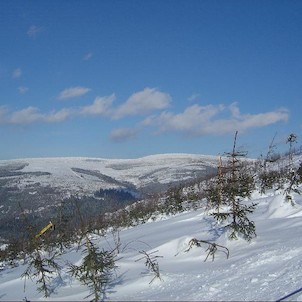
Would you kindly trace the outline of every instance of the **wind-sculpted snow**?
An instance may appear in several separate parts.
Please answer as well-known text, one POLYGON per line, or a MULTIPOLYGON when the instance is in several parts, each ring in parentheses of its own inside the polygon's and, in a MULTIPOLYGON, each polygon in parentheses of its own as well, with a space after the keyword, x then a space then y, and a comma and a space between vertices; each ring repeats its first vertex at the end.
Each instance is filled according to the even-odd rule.
MULTIPOLYGON (((256 301, 274 301, 301 287, 302 271, 302 262, 301 258, 302 248, 302 197, 295 194, 295 200, 297 204, 293 207, 288 203, 284 203, 283 194, 272 193, 265 195, 254 194, 253 201, 258 203, 258 207, 251 217, 255 222, 258 236, 249 243, 241 239, 233 241, 228 240, 220 225, 216 224, 212 218, 202 209, 173 216, 158 216, 156 221, 151 222, 128 229, 121 230, 120 234, 121 244, 121 252, 118 256, 117 264, 119 268, 116 277, 107 292, 107 299, 111 301, 256 301), (205 262, 207 245, 200 247, 194 247, 186 252, 190 239, 195 238, 211 241, 227 247, 230 252, 229 260, 222 251, 218 251, 213 262, 210 258, 205 262), (158 260, 162 280, 156 279, 149 285, 154 275, 146 269, 143 261, 137 261, 141 256, 141 250, 160 256, 158 260)), ((20 301, 26 296, 29 301, 44 300, 42 295, 36 291, 36 283, 27 279, 25 293, 23 289, 24 281, 19 278, 26 268, 21 261, 19 266, 14 268, 4 268, 0 273, 0 300, 5 301, 9 300, 20 301)), ((81 250, 77 251, 75 246, 65 254, 61 262, 63 266, 62 281, 54 280, 55 291, 48 300, 55 301, 84 301, 89 291, 68 275, 66 261, 79 264, 82 258, 81 250)), ((99 246, 108 249, 114 246, 113 236, 109 232, 106 237, 95 240, 99 246)), ((294 300, 302 301, 302 293, 293 296, 294 300)))

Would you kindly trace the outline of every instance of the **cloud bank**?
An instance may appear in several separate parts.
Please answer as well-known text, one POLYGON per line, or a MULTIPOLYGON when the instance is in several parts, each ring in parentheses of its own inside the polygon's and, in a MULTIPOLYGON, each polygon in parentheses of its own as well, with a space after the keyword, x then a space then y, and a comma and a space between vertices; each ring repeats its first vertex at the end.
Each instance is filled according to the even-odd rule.
MULTIPOLYGON (((286 122, 289 117, 289 113, 287 109, 282 108, 272 111, 254 114, 242 114, 237 103, 215 105, 211 104, 203 106, 196 104, 190 105, 181 112, 167 111, 172 102, 170 95, 155 88, 146 88, 141 91, 136 92, 129 96, 123 103, 115 105, 116 95, 102 96, 96 97, 92 103, 78 107, 68 107, 46 113, 41 112, 39 108, 31 106, 17 111, 11 112, 4 106, 0 107, 0 124, 25 125, 41 122, 48 123, 58 123, 63 122, 69 118, 95 118, 108 119, 113 129, 109 135, 110 140, 120 142, 135 138, 143 128, 150 128, 154 129, 154 133, 158 135, 166 133, 177 133, 190 136, 221 135, 232 133, 236 131, 243 132, 249 129, 263 127, 279 122, 286 122), (127 120, 128 127, 120 127, 123 120, 127 120), (131 117, 144 118, 138 123, 131 117)), ((66 99, 80 96, 90 92, 89 88, 79 86, 63 90, 59 95, 59 99, 66 99)))
POLYGON ((210 135, 221 135, 229 133, 232 133, 237 130, 243 132, 250 128, 262 127, 270 125, 281 121, 285 122, 288 120, 289 114, 287 110, 282 108, 275 111, 256 114, 241 114, 239 108, 235 102, 226 108, 224 105, 210 105, 206 106, 194 105, 187 107, 182 113, 164 112, 157 116, 150 117, 144 120, 143 124, 147 126, 153 126, 157 128, 157 133, 176 132, 197 136, 210 135), (222 115, 228 115, 222 119, 222 115))

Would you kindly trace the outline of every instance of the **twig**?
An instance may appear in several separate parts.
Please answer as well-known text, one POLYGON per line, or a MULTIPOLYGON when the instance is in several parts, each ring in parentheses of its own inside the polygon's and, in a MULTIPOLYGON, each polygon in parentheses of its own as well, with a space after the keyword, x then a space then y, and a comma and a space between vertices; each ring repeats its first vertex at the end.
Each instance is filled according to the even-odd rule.
POLYGON ((206 251, 209 251, 204 261, 205 263, 210 255, 212 256, 212 261, 214 261, 215 255, 215 254, 218 250, 218 248, 219 248, 223 249, 221 251, 225 253, 228 260, 229 256, 229 249, 224 246, 214 243, 204 240, 199 240, 195 238, 194 238, 190 240, 188 244, 190 246, 183 252, 187 252, 194 246, 201 247, 201 243, 209 244, 208 245, 208 247, 206 251), (224 249, 226 250, 223 250, 224 249))
POLYGON ((163 258, 163 256, 155 256, 151 254, 153 254, 159 251, 157 250, 152 252, 148 254, 146 251, 142 250, 143 251, 139 251, 139 253, 144 255, 144 256, 134 261, 136 262, 141 261, 139 260, 145 259, 145 265, 149 270, 155 274, 153 278, 149 283, 150 285, 154 280, 155 278, 159 278, 162 281, 160 274, 159 265, 157 261, 157 258, 163 258))

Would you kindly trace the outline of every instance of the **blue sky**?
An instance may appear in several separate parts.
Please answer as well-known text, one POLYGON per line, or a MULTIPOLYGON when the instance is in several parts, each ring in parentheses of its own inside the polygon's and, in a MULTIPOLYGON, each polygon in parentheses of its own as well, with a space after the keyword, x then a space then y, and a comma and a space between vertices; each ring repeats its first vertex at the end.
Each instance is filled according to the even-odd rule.
POLYGON ((275 142, 280 149, 289 147, 285 144, 288 133, 297 133, 299 146, 302 139, 301 131, 302 63, 302 1, 246 1, 141 0, 79 1, 75 0, 27 1, 3 0, 0 4, 0 134, 1 140, 0 159, 58 156, 81 156, 115 158, 131 158, 160 153, 190 153, 218 155, 231 150, 235 131, 239 130, 238 145, 255 158, 266 151, 273 137, 277 133, 275 142))

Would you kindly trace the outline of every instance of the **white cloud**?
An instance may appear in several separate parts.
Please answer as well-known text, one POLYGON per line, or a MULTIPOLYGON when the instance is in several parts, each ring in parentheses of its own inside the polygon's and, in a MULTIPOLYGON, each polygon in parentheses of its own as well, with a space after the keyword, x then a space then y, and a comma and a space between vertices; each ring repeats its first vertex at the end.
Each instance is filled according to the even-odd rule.
POLYGON ((229 109, 231 113, 234 118, 240 118, 240 112, 239 107, 238 107, 236 102, 232 103, 229 107, 229 109))
POLYGON ((115 99, 115 95, 113 93, 112 95, 103 97, 98 97, 94 100, 93 104, 83 107, 82 108, 80 113, 82 114, 89 115, 106 115, 110 113, 112 104, 115 99))
MULTIPOLYGON (((116 98, 114 93, 113 95, 101 97, 96 97, 93 103, 89 105, 76 108, 66 108, 48 113, 42 113, 38 108, 30 106, 21 110, 9 113, 7 110, 1 112, 1 123, 5 122, 11 124, 28 124, 38 122, 45 122, 50 123, 57 122, 61 122, 72 116, 105 116, 113 118, 120 118, 129 115, 141 114, 167 107, 170 102, 170 96, 155 89, 146 88, 145 90, 136 93, 129 97, 127 101, 119 107, 115 108, 112 105, 116 98)), ((80 87, 74 87, 63 90, 58 97, 60 99, 66 99, 82 95, 90 91, 90 88, 80 87)), ((133 131, 122 132, 120 131, 113 132, 111 138, 120 141, 122 136, 127 136, 135 135, 133 131)), ((26 93, 29 89, 26 87, 19 87, 18 89, 20 93, 26 93)))
POLYGON ((2 121, 2 123, 13 124, 18 124, 22 125, 26 124, 30 124, 38 122, 43 122, 52 123, 61 122, 65 120, 74 114, 76 113, 73 109, 65 108, 64 108, 58 111, 53 111, 47 114, 41 113, 39 109, 31 106, 24 109, 17 111, 11 113, 10 116, 6 115, 6 116, 3 114, 7 114, 7 109, 4 113, 4 110, 1 119, 1 111, 0 114, 0 118, 2 121))
POLYGON ((181 113, 177 114, 170 112, 164 112, 157 116, 150 117, 144 120, 143 124, 148 126, 149 125, 158 127, 158 133, 171 132, 180 132, 192 135, 202 136, 203 135, 221 135, 229 133, 232 133, 237 130, 242 132, 250 128, 262 127, 282 121, 287 121, 289 115, 287 110, 282 108, 278 110, 270 112, 257 114, 241 114, 237 105, 234 103, 227 107, 220 105, 215 106, 213 105, 204 106, 194 105, 187 108, 181 113), (229 117, 225 118, 221 118, 220 114, 227 115, 229 111, 229 117))
POLYGON ((92 53, 90 52, 86 54, 85 54, 83 58, 83 60, 85 60, 86 61, 91 59, 92 57, 92 53))
POLYGON ((35 39, 38 35, 39 34, 42 32, 43 28, 42 27, 34 26, 36 25, 31 25, 27 32, 27 34, 30 38, 35 39))
MULTIPOLYGON (((28 124, 38 122, 54 123, 64 121, 68 118, 74 116, 103 116, 115 119, 136 115, 150 114, 157 110, 161 110, 161 113, 148 116, 140 125, 155 127, 157 133, 176 132, 191 135, 201 136, 206 135, 221 135, 229 133, 233 133, 237 130, 241 132, 251 128, 262 127, 267 126, 282 121, 284 122, 288 120, 289 114, 287 110, 282 108, 277 110, 263 113, 253 114, 242 114, 237 104, 234 103, 228 106, 222 105, 212 105, 202 106, 197 104, 187 107, 183 112, 177 113, 162 110, 168 107, 171 102, 171 96, 156 89, 146 88, 145 89, 132 95, 120 106, 114 108, 113 103, 116 99, 115 94, 102 97, 96 97, 92 104, 76 108, 65 108, 46 113, 42 113, 38 108, 31 106, 21 110, 13 112, 9 112, 6 108, 0 106, 0 123, 17 124, 28 124)), ((134 137, 138 134, 138 129, 128 128, 120 128, 112 131, 109 138, 114 141, 123 141, 134 137)), ((63 90, 60 94, 60 99, 64 99, 79 96, 87 93, 91 89, 83 87, 74 87, 63 90)), ((25 93, 28 89, 25 87, 18 87, 20 93, 25 93)))
POLYGON ((160 110, 164 109, 168 107, 171 101, 171 97, 166 93, 161 92, 154 88, 153 89, 149 88, 145 88, 143 91, 137 92, 130 96, 127 101, 116 109, 114 113, 113 117, 117 119, 127 116, 136 115, 142 115, 147 114, 155 110, 160 110))
POLYGON ((128 128, 117 128, 119 129, 114 129, 110 134, 110 138, 112 141, 119 142, 128 141, 126 140, 132 139, 136 137, 138 133, 138 129, 128 128))
POLYGON ((74 87, 68 88, 66 89, 61 92, 60 93, 58 97, 59 100, 64 100, 66 99, 78 97, 83 95, 92 90, 90 89, 85 87, 77 86, 78 87, 74 87))
POLYGON ((58 111, 54 111, 49 114, 45 115, 43 120, 46 122, 56 123, 57 122, 62 122, 69 118, 77 113, 76 110, 75 110, 71 108, 64 108, 58 111))
POLYGON ((18 91, 22 94, 24 94, 28 92, 29 88, 24 86, 20 86, 19 88, 18 86, 18 91))
POLYGON ((9 123, 14 124, 28 124, 39 121, 43 120, 44 115, 39 112, 38 108, 34 107, 29 107, 18 111, 16 111, 12 113, 10 118, 9 119, 9 123))
POLYGON ((15 79, 21 77, 22 73, 22 72, 21 68, 18 68, 14 70, 12 74, 12 78, 15 79))
POLYGON ((168 112, 164 112, 156 119, 158 124, 160 128, 160 132, 175 131, 188 132, 188 133, 192 132, 199 131, 201 125, 203 124, 203 126, 210 123, 211 118, 224 110, 224 105, 215 106, 211 105, 205 106, 193 105, 185 109, 183 113, 176 114, 168 112))
POLYGON ((196 93, 193 94, 187 99, 191 102, 195 101, 200 98, 200 94, 196 93))

